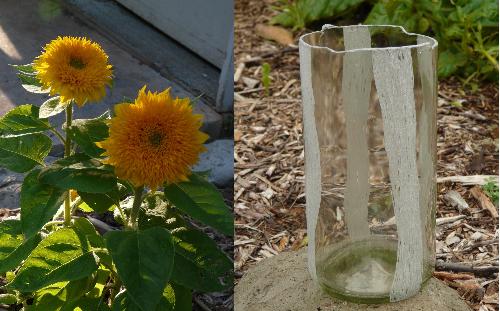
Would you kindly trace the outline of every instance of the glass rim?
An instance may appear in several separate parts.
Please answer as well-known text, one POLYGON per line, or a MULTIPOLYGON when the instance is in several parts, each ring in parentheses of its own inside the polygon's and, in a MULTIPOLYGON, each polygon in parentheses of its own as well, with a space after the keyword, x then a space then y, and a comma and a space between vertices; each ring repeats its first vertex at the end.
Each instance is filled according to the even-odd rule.
POLYGON ((339 26, 328 24, 323 25, 321 30, 307 33, 302 35, 299 39, 299 46, 303 46, 307 47, 311 49, 323 49, 335 54, 342 54, 365 51, 371 51, 394 50, 406 48, 413 49, 428 46, 432 49, 437 48, 438 44, 437 40, 431 37, 425 35, 409 32, 403 27, 398 25, 363 25, 365 24, 353 25, 339 26), (408 37, 413 37, 425 39, 427 41, 420 43, 416 44, 396 46, 380 47, 359 48, 347 50, 336 50, 326 46, 320 45, 311 44, 305 41, 307 38, 314 35, 323 33, 327 30, 332 29, 355 28, 356 27, 379 28, 395 28, 401 31, 401 34, 408 37))

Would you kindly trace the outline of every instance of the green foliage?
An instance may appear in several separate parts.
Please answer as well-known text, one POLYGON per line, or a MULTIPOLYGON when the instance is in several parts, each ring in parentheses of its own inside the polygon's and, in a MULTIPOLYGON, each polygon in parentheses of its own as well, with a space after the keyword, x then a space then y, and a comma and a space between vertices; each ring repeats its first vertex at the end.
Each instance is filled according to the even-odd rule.
POLYGON ((43 134, 31 134, 33 135, 11 136, 0 136, 0 166, 19 173, 23 173, 28 171, 35 167, 36 165, 43 164, 43 159, 49 154, 52 144, 50 138, 43 134))
POLYGON ((81 238, 73 228, 64 228, 56 231, 47 236, 33 251, 22 265, 16 276, 6 287, 17 290, 21 292, 32 292, 40 289, 48 285, 63 281, 71 281, 80 279, 90 275, 96 270, 98 266, 94 254, 90 251, 88 241, 81 238))
POLYGON ((233 283, 233 264, 226 254, 219 249, 213 240, 204 233, 197 230, 186 222, 175 208, 163 199, 162 195, 156 194, 147 198, 139 217, 139 229, 145 229, 157 226, 161 226, 169 230, 172 234, 175 247, 174 269, 173 270, 171 280, 186 287, 204 292, 221 291, 231 287, 233 283))
POLYGON ((434 36, 438 40, 441 51, 438 64, 438 73, 440 77, 446 77, 455 74, 464 78, 468 81, 473 78, 494 80, 498 78, 498 19, 498 1, 471 1, 460 0, 448 5, 438 1, 426 0, 412 1, 408 0, 402 1, 390 1, 377 3, 365 22, 369 24, 392 24, 401 25, 411 32, 427 33, 434 36))
POLYGON ((30 93, 41 94, 49 93, 51 91, 48 89, 43 89, 41 83, 38 78, 37 78, 33 68, 32 69, 32 64, 27 64, 29 65, 14 66, 18 71, 18 76, 21 82, 24 89, 30 93))
MULTIPOLYGON (((0 166, 18 172, 26 173, 21 190, 21 220, 0 220, 0 272, 9 283, 3 287, 0 302, 10 304, 17 310, 22 304, 25 311, 86 311, 133 310, 182 311, 191 310, 192 289, 200 291, 217 291, 226 289, 233 284, 233 263, 209 237, 189 224, 192 217, 226 234, 233 235, 232 214, 217 189, 197 173, 191 175, 189 181, 166 186, 163 192, 144 194, 127 181, 118 179, 112 166, 103 163, 103 150, 96 144, 108 137, 108 113, 93 119, 75 120, 61 133, 51 125, 48 118, 72 107, 72 103, 60 103, 57 96, 44 102, 40 108, 31 104, 18 106, 0 118, 0 166), (114 209, 124 226, 101 235, 86 217, 75 216, 88 211, 102 213, 114 209), (49 165, 44 162, 53 144, 46 132, 53 132, 66 147, 65 156, 49 165)), ((15 66, 26 90, 35 93, 44 93, 31 65, 15 66)))
POLYGON ((128 294, 127 290, 123 290, 116 296, 112 306, 112 311, 119 311, 123 310, 132 311, 142 311, 142 309, 136 304, 133 301, 128 294))
POLYGON ((271 69, 270 64, 266 62, 262 66, 262 75, 261 82, 263 86, 265 89, 266 96, 269 96, 269 90, 271 82, 270 75, 271 69))
POLYGON ((331 17, 333 16, 338 17, 343 16, 355 10, 365 0, 345 0, 341 1, 325 0, 279 0, 276 9, 281 12, 271 20, 273 21, 271 22, 283 25, 287 27, 291 27, 295 30, 303 29, 308 25, 315 21, 331 17))
POLYGON ((230 209, 226 206, 222 197, 215 187, 202 177, 194 173, 189 178, 189 182, 181 182, 177 184, 166 185, 164 192, 166 198, 180 210, 194 218, 214 228, 227 235, 233 235, 234 231, 233 217, 230 209))
MULTIPOLYGON (((174 284, 168 284, 162 294, 160 301, 154 310, 157 311, 178 311, 191 310, 191 291, 178 285, 174 284)), ((118 294, 114 302, 112 311, 119 311, 123 310, 132 311, 142 311, 135 303, 133 303, 128 295, 126 289, 118 294)))
POLYGON ((4 167, 16 172, 22 173, 30 170, 37 165, 42 164, 44 159, 51 150, 52 144, 50 138, 40 132, 46 131, 50 129, 50 125, 46 119, 39 119, 39 111, 38 107, 31 105, 21 105, 11 110, 0 119, 0 166, 4 167))
POLYGON ((111 169, 95 159, 93 159, 84 154, 77 153, 73 155, 56 161, 51 165, 43 168, 39 175, 41 182, 63 189, 73 189, 84 192, 97 193, 105 193, 113 189, 116 185, 117 179, 111 169))
POLYGON ((107 113, 95 119, 88 119, 74 120, 71 127, 68 129, 68 133, 73 141, 75 141, 83 152, 91 157, 98 157, 105 151, 96 145, 96 143, 105 140, 108 136, 108 127, 106 123, 107 113))
POLYGON ((48 121, 39 116, 39 108, 33 105, 21 105, 11 110, 0 119, 0 132, 4 135, 13 135, 30 134, 42 132, 50 129, 48 121))
POLYGON ((39 168, 33 170, 26 176, 21 189, 20 197, 22 230, 26 238, 29 238, 37 234, 44 225, 53 218, 65 198, 65 192, 50 185, 41 183, 38 178, 40 172, 39 168))
POLYGON ((153 310, 159 302, 172 272, 174 260, 174 247, 171 234, 166 229, 159 227, 155 227, 144 230, 138 231, 113 231, 109 232, 105 235, 106 245, 112 257, 117 269, 117 272, 123 283, 131 300, 143 311, 153 310), (136 273, 129 273, 132 271, 136 273))
POLYGON ((233 265, 230 259, 222 252, 218 248, 215 242, 205 234, 195 229, 191 226, 187 226, 173 233, 175 244, 175 263, 172 279, 184 286, 197 290, 205 292, 220 291, 224 290, 233 285, 233 277, 232 273, 233 265))
POLYGON ((60 282, 56 283, 37 291, 35 304, 27 310, 40 311, 54 311, 52 310, 70 311, 77 310, 85 301, 84 295, 87 293, 91 278, 87 277, 76 281, 66 282, 60 282))
POLYGON ((19 220, 6 220, 0 223, 0 273, 4 273, 17 267, 29 254, 36 246, 40 242, 41 238, 39 234, 36 235, 26 240, 23 235, 21 223, 19 220))
POLYGON ((64 111, 67 106, 68 105, 61 104, 60 102, 60 98, 58 96, 47 99, 40 107, 40 117, 45 118, 51 117, 56 115, 64 111))
POLYGON ((161 306, 166 306, 169 304, 173 304, 174 306, 172 311, 182 311, 191 309, 192 301, 192 291, 189 289, 173 283, 167 286, 164 291, 163 296, 157 309, 160 310, 169 310, 161 306))
POLYGON ((0 304, 15 304, 17 300, 17 297, 15 295, 11 294, 0 294, 0 304))
POLYGON ((82 200, 82 201, 86 203, 91 210, 102 213, 110 209, 114 206, 120 205, 120 199, 125 196, 128 192, 126 187, 120 184, 116 184, 111 190, 105 193, 91 193, 79 191, 78 194, 82 200))
POLYGON ((489 181, 485 184, 482 187, 483 190, 487 195, 493 202, 497 207, 499 203, 499 191, 498 182, 491 180, 493 181, 489 181))
POLYGON ((498 52, 499 48, 498 33, 498 1, 492 0, 459 0, 455 1, 425 0, 414 1, 410 0, 346 1, 323 0, 319 1, 309 0, 283 0, 278 8, 280 12, 273 21, 280 24, 298 29, 302 29, 316 21, 328 19, 334 21, 347 18, 352 25, 357 23, 386 25, 390 24, 403 26, 407 31, 427 34, 437 39, 439 43, 438 73, 441 78, 456 75, 462 78, 465 85, 473 80, 489 80, 494 81, 498 79, 498 52), (359 20, 358 8, 364 8, 374 4, 365 20, 359 20))

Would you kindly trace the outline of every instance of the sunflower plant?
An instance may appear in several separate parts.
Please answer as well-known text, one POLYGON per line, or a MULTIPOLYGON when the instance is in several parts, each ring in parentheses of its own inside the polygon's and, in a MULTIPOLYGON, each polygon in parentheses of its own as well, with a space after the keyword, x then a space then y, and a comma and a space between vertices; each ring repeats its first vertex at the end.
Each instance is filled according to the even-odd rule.
POLYGON ((42 53, 31 64, 14 66, 24 88, 31 93, 49 94, 50 98, 39 106, 31 104, 17 106, 0 118, 0 166, 18 173, 26 173, 20 195, 20 217, 0 221, 0 272, 6 281, 0 284, 0 304, 10 304, 16 310, 136 310, 145 311, 168 310, 191 310, 192 290, 204 292, 223 291, 233 285, 233 263, 210 237, 199 229, 202 223, 226 235, 233 235, 232 214, 217 189, 206 180, 204 173, 191 172, 191 168, 198 160, 208 136, 200 131, 202 117, 193 113, 189 98, 173 98, 168 89, 160 93, 141 89, 135 100, 115 105, 114 111, 91 119, 73 119, 73 109, 85 109, 85 105, 102 100, 108 87, 112 87, 113 69, 104 50, 96 43, 84 38, 59 37, 45 46, 42 53), (65 147, 64 157, 48 163, 46 159, 54 143, 47 133, 52 133, 65 147), (51 124, 51 117, 61 113, 66 113, 66 121, 60 130, 51 124), (93 217, 103 213, 114 216, 114 224, 110 226, 93 217))

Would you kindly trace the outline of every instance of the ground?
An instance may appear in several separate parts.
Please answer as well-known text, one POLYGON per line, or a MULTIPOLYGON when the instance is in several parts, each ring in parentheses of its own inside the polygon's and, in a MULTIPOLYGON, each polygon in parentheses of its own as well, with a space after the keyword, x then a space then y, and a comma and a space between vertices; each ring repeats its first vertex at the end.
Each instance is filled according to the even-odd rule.
MULTIPOLYGON (((294 44, 286 46, 260 37, 256 29, 258 24, 267 24, 272 14, 272 0, 236 0, 235 13, 235 167, 235 266, 237 278, 241 277, 248 268, 264 258, 273 256, 280 252, 299 249, 307 244, 306 236, 304 188, 302 122, 298 50, 294 44), (265 62, 271 66, 269 95, 261 84, 262 66, 265 62)), ((487 268, 461 273, 452 266, 452 272, 438 271, 435 275, 444 280, 461 295, 474 310, 498 310, 498 221, 485 206, 492 207, 488 197, 485 202, 482 188, 460 182, 444 182, 438 181, 438 202, 436 218, 441 219, 436 229, 438 270, 450 270, 450 263, 468 264, 487 268), (452 206, 445 197, 456 195, 455 190, 470 206, 463 210, 452 206)), ((473 92, 463 87, 456 78, 439 81, 438 102, 438 177, 478 175, 498 175, 498 87, 496 83, 481 83, 479 90, 473 92)), ((295 44, 300 33, 292 33, 295 44)), ((493 213, 499 208, 493 206, 493 213)))

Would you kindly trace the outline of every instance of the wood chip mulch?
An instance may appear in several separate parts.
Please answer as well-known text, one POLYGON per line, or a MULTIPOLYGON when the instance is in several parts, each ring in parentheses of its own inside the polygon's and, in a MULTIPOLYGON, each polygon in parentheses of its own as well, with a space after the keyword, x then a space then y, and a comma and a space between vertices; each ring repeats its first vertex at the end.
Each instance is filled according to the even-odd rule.
MULTIPOLYGON (((234 245, 236 277, 241 277, 249 267, 266 258, 287 250, 295 250, 307 245, 305 214, 304 179, 304 155, 302 137, 302 117, 298 49, 293 45, 286 46, 261 38, 254 29, 260 24, 267 24, 274 13, 272 7, 274 0, 235 0, 235 152, 235 187, 234 194, 236 235, 234 245), (267 93, 261 82, 263 62, 271 65, 271 84, 267 93)), ((438 195, 436 237, 436 248, 437 260, 435 275, 457 291, 475 311, 498 310, 498 208, 485 193, 481 185, 489 180, 488 175, 498 175, 498 85, 484 83, 477 92, 464 91, 459 81, 454 78, 439 82, 438 117, 438 195)), ((301 33, 294 33, 295 43, 301 33)))

